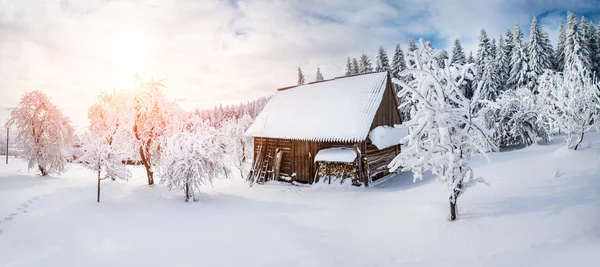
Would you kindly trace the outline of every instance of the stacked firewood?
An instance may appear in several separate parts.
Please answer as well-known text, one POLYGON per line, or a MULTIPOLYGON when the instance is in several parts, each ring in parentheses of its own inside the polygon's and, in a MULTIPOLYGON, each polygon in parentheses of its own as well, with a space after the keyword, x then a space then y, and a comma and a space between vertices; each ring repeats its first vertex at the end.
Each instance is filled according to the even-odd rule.
POLYGON ((345 178, 350 178, 355 182, 354 180, 358 180, 358 170, 354 164, 350 163, 326 162, 320 162, 317 172, 317 176, 321 182, 329 183, 339 180, 341 184, 345 178))

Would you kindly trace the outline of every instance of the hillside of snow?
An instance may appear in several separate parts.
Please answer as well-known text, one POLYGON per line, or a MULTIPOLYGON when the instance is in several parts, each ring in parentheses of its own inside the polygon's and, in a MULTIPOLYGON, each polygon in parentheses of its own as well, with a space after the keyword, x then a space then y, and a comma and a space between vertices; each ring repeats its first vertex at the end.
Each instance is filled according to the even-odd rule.
POLYGON ((143 168, 133 168, 134 177, 129 182, 102 181, 102 203, 96 203, 96 175, 75 164, 62 176, 46 178, 27 173, 25 160, 10 158, 10 165, 0 164, 0 267, 39 266, 344 266, 597 266, 600 256, 600 133, 587 134, 582 151, 565 150, 563 139, 557 139, 552 144, 493 154, 491 163, 480 157, 473 158, 474 172, 488 181, 491 186, 477 185, 458 200, 459 218, 455 223, 448 220, 448 203, 445 190, 431 176, 413 183, 411 172, 388 177, 368 188, 335 185, 299 186, 273 183, 250 188, 240 179, 217 179, 213 187, 204 189, 197 202, 184 203, 182 192, 169 192, 162 186, 148 187, 143 168))

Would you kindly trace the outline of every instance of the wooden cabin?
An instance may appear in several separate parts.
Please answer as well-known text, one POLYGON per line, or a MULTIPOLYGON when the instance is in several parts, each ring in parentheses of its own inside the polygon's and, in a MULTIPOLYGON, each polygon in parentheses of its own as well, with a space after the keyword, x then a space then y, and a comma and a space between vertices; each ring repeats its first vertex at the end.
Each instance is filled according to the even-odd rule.
POLYGON ((402 119, 398 109, 398 104, 388 72, 376 72, 338 78, 296 86, 280 88, 246 132, 246 136, 252 136, 254 140, 254 162, 249 178, 260 183, 269 180, 281 180, 311 183, 326 175, 331 184, 332 169, 338 170, 337 177, 341 169, 342 174, 353 179, 353 183, 367 185, 389 173, 387 166, 400 151, 399 140, 407 134, 407 130, 393 127, 402 124, 402 119), (354 160, 347 160, 353 157, 348 151, 356 153, 354 160), (331 148, 346 148, 344 150, 326 150, 331 148), (319 154, 321 159, 314 159, 319 154), (335 159, 339 154, 341 159, 335 159))

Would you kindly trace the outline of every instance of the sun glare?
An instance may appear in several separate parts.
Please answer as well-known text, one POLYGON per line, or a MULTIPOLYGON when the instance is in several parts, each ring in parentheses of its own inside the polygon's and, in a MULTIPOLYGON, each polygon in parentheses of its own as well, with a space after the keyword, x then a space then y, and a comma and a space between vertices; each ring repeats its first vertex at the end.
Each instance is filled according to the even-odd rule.
POLYGON ((124 31, 113 36, 111 42, 109 55, 113 64, 118 71, 120 73, 131 77, 134 73, 143 73, 147 71, 152 55, 151 43, 148 38, 138 31, 124 31))

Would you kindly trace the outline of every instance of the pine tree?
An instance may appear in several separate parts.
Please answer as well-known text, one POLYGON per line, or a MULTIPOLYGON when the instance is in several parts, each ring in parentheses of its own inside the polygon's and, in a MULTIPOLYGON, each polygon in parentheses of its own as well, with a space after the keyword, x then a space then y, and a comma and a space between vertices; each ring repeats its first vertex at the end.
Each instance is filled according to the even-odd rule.
POLYGON ((366 54, 362 54, 360 58, 359 71, 359 73, 366 73, 374 71, 370 60, 366 54))
POLYGON ((598 32, 591 21, 587 26, 586 38, 588 42, 590 54, 590 61, 591 69, 597 78, 600 73, 600 39, 598 39, 598 32))
POLYGON ((565 58, 566 33, 565 29, 562 23, 561 23, 559 27, 559 33, 557 45, 556 54, 555 69, 562 72, 564 70, 565 58))
POLYGON ((510 72, 510 58, 506 57, 511 53, 507 52, 508 48, 502 36, 500 36, 498 40, 498 47, 496 53, 496 58, 497 68, 496 68, 498 79, 498 88, 500 91, 504 91, 508 89, 507 84, 510 72))
POLYGON ((495 59, 496 57, 496 52, 497 48, 496 39, 492 39, 491 42, 490 47, 491 55, 490 53, 490 58, 495 59))
POLYGON ((441 67, 439 68, 445 68, 445 63, 449 58, 448 52, 444 50, 438 50, 436 54, 436 58, 439 66, 441 67))
POLYGON ((480 33, 479 39, 479 43, 478 48, 476 60, 476 66, 478 74, 479 76, 483 72, 485 65, 485 61, 489 58, 491 58, 491 52, 492 54, 490 41, 485 30, 483 28, 480 33))
POLYGON ((556 64, 555 61, 556 61, 555 54, 548 32, 544 31, 543 34, 543 42, 542 44, 546 55, 548 59, 545 65, 544 66, 545 69, 553 69, 556 64))
POLYGON ((545 45, 545 39, 542 31, 540 28, 536 17, 534 17, 531 24, 530 30, 529 43, 527 47, 527 58, 528 66, 526 72, 527 80, 526 85, 528 89, 535 93, 539 76, 551 65, 547 53, 545 45))
POLYGON ((316 81, 323 81, 324 79, 319 67, 317 69, 316 77, 316 81))
POLYGON ((528 66, 527 63, 527 46, 522 42, 523 34, 518 24, 516 24, 514 29, 513 42, 513 48, 511 58, 511 67, 509 79, 508 84, 509 89, 515 89, 526 85, 528 80, 526 75, 528 66))
POLYGON ((390 71, 390 65, 387 53, 383 47, 384 46, 380 46, 378 52, 376 66, 376 70, 377 72, 384 71, 390 71))
POLYGON ((347 58, 347 59, 345 75, 346 76, 354 74, 353 72, 352 63, 350 57, 347 58))
POLYGON ((469 52, 469 56, 467 58, 467 63, 469 64, 471 64, 475 63, 475 59, 472 52, 473 51, 469 52))
POLYGON ((506 29, 505 34, 505 41, 506 51, 506 56, 510 61, 510 59, 512 55, 512 51, 514 47, 514 36, 511 30, 510 29, 506 29))
POLYGON ((452 51, 452 56, 450 62, 452 64, 459 64, 463 65, 466 64, 466 58, 465 53, 460 43, 459 39, 455 39, 454 41, 454 45, 452 51))
MULTIPOLYGON (((409 54, 412 54, 409 52, 413 52, 417 50, 418 50, 418 48, 415 41, 416 40, 410 39, 409 38, 408 47, 409 54)), ((407 62, 407 67, 412 69, 413 67, 414 69, 415 64, 414 60, 409 59, 407 62)))
POLYGON ((569 12, 567 19, 566 39, 565 46, 565 72, 567 66, 574 69, 570 70, 571 71, 578 72, 585 71, 589 72, 590 68, 588 45, 585 39, 585 32, 581 29, 576 17, 573 13, 569 12))
POLYGON ((298 80, 297 84, 299 85, 303 85, 305 83, 305 79, 301 69, 300 68, 299 66, 298 68, 298 80))
POLYGON ((484 67, 482 72, 480 78, 478 85, 480 94, 480 98, 487 100, 494 101, 498 95, 498 76, 496 70, 496 66, 495 61, 491 58, 487 58, 484 63, 484 67))
POLYGON ((352 61, 352 73, 353 75, 358 74, 360 73, 360 69, 358 61, 356 58, 353 58, 352 61))
POLYGON ((396 44, 395 52, 393 56, 391 70, 391 75, 393 78, 400 79, 399 73, 407 69, 406 63, 404 58, 404 54, 401 48, 400 44, 396 44))

